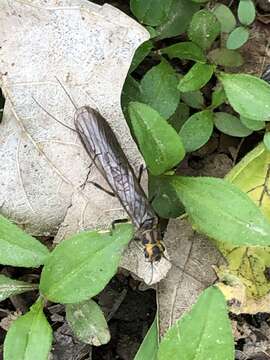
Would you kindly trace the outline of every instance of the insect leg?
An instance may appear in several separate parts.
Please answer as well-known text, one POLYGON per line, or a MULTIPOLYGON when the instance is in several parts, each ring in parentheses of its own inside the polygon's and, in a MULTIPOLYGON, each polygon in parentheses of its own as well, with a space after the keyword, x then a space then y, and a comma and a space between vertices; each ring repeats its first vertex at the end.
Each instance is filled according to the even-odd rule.
POLYGON ((117 224, 129 222, 129 219, 117 219, 113 221, 111 225, 113 230, 115 229, 115 225, 117 224))
POLYGON ((141 183, 142 175, 144 170, 144 166, 145 165, 141 164, 139 169, 138 180, 139 185, 141 183))
POLYGON ((109 195, 113 197, 115 197, 115 194, 112 192, 104 188, 100 185, 97 183, 93 181, 89 181, 89 183, 90 183, 96 187, 97 188, 103 191, 109 195))

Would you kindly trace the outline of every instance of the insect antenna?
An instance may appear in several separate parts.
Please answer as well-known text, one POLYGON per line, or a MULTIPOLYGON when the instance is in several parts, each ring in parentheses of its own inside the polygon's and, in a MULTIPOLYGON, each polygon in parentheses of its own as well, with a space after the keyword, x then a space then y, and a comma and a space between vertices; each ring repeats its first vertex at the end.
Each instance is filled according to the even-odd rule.
POLYGON ((62 83, 57 77, 56 75, 55 77, 57 81, 58 82, 65 93, 66 94, 73 105, 76 111, 77 109, 78 111, 78 107, 74 100, 69 93, 65 87, 62 83))
POLYGON ((32 98, 37 105, 50 117, 52 118, 57 122, 63 126, 74 132, 78 132, 75 129, 67 125, 60 120, 58 119, 44 108, 32 95, 32 98))

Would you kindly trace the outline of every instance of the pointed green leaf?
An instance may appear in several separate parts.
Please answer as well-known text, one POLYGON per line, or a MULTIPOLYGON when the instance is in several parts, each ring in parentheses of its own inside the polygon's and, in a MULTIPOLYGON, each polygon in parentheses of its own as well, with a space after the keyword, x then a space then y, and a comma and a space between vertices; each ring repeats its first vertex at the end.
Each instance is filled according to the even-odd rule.
POLYGON ((66 312, 67 320, 71 328, 78 339, 83 342, 89 344, 96 346, 104 345, 110 341, 110 334, 106 320, 102 311, 98 305, 93 300, 89 299, 89 300, 83 302, 72 304, 66 305, 66 312))
POLYGON ((229 33, 233 30, 236 25, 236 20, 232 12, 229 7, 223 4, 219 3, 220 4, 217 4, 213 10, 213 11, 215 15, 219 21, 221 25, 221 32, 228 33, 229 33))
POLYGON ((190 40, 198 45, 203 49, 207 49, 211 47, 212 44, 217 37, 220 33, 221 26, 216 16, 211 12, 207 10, 200 10, 193 15, 188 31, 188 36, 190 40))
POLYGON ((38 288, 38 285, 29 283, 22 281, 14 280, 10 278, 0 274, 0 301, 2 301, 13 295, 20 294, 25 292, 34 290, 38 288))
POLYGON ((155 319, 147 333, 134 359, 135 360, 156 360, 156 356, 158 348, 158 330, 157 317, 155 317, 155 319))
POLYGON ((196 150, 203 146, 207 142, 211 136, 213 131, 213 126, 214 116, 211 110, 205 110, 204 111, 198 112, 192 115, 185 123, 182 127, 179 133, 183 142, 186 152, 191 152, 196 150))
POLYGON ((196 63, 186 74, 180 81, 178 85, 178 89, 182 92, 189 92, 198 90, 208 83, 208 82, 211 78, 213 74, 215 69, 214 65, 196 63))
POLYGON ((176 73, 172 67, 168 62, 164 60, 158 65, 152 68, 146 73, 141 81, 141 98, 143 102, 150 106, 158 112, 166 119, 170 117, 174 113, 176 109, 180 99, 180 95, 177 89, 178 82, 178 78, 176 73))
POLYGON ((233 109, 238 112, 241 116, 249 118, 260 121, 265 121, 270 120, 270 85, 263 80, 251 75, 243 74, 232 74, 220 73, 218 77, 222 83, 229 102, 233 109))
POLYGON ((244 125, 242 123, 239 118, 235 116, 228 113, 222 112, 216 112, 214 115, 214 122, 216 127, 223 133, 232 136, 241 137, 245 137, 251 134, 253 130, 251 130, 244 125))
POLYGON ((13 322, 7 333, 4 344, 4 360, 47 360, 50 352, 52 341, 52 330, 44 314, 41 301, 39 301, 31 307, 30 311, 13 322))
POLYGON ((152 41, 149 40, 140 45, 137 49, 132 60, 131 67, 130 65, 129 73, 132 73, 139 65, 151 51, 153 46, 152 41))
MULTIPOLYGON (((158 35, 158 39, 162 39, 176 36, 181 34, 185 32, 191 20, 192 16, 195 12, 199 10, 199 5, 193 3, 188 0, 172 0, 171 7, 168 16, 165 22, 164 22, 159 26, 157 28, 158 35)), ((166 4, 167 0, 160 0, 166 4)), ((154 3, 157 0, 153 0, 154 3)))
POLYGON ((251 24, 255 19, 256 15, 256 9, 252 0, 240 0, 238 7, 238 17, 240 21, 242 24, 247 26, 251 24))
POLYGON ((241 26, 239 27, 238 27, 231 32, 227 40, 226 45, 227 49, 229 49, 234 50, 239 48, 244 45, 247 41, 249 37, 249 30, 241 26))
POLYGON ((222 86, 219 84, 215 89, 212 94, 212 99, 211 104, 209 108, 209 109, 213 109, 212 110, 218 107, 226 101, 226 95, 224 90, 222 86))
POLYGON ((215 63, 213 64, 229 67, 237 67, 243 65, 244 61, 244 60, 241 54, 234 50, 230 50, 225 48, 218 48, 213 50, 208 53, 208 57, 209 61, 215 63))
POLYGON ((270 246, 270 224, 257 206, 252 201, 249 197, 235 186, 224 180, 206 177, 198 177, 194 178, 190 177, 168 176, 168 185, 173 186, 177 194, 184 205, 187 213, 197 230, 218 241, 227 242, 236 245, 270 246))
POLYGON ((130 224, 118 225, 115 230, 111 232, 107 231, 99 232, 95 231, 87 232, 83 232, 63 241, 54 249, 46 263, 41 274, 40 289, 43 295, 50 300, 54 302, 66 303, 74 303, 86 300, 98 294, 107 284, 116 272, 123 250, 132 238, 133 234, 133 228, 130 224))
POLYGON ((134 102, 129 105, 129 113, 131 120, 133 130, 138 142, 140 150, 142 153, 150 172, 154 175, 160 175, 179 163, 184 158, 185 154, 184 147, 177 133, 172 126, 153 109, 151 107, 141 103, 134 102))
POLYGON ((200 360, 234 360, 234 343, 230 321, 228 315, 226 301, 220 290, 214 287, 210 287, 202 293, 195 304, 190 311, 182 316, 167 332, 161 342, 158 352, 157 360, 189 360, 193 359, 200 360))
POLYGON ((173 0, 149 0, 146 2, 143 0, 130 0, 130 6, 131 10, 135 16, 139 19, 139 21, 147 25, 156 26, 163 23, 167 19, 173 0))
POLYGON ((128 106, 131 101, 140 101, 141 94, 140 90, 140 86, 139 82, 134 79, 131 75, 128 75, 125 81, 122 92, 121 97, 121 105, 125 118, 130 126, 128 110, 128 106))
POLYGON ((181 97, 183 101, 184 102, 189 106, 196 109, 202 109, 204 106, 204 98, 200 90, 197 90, 197 91, 182 93, 181 92, 181 97))
POLYGON ((192 42, 182 42, 164 48, 159 51, 163 54, 167 54, 168 55, 170 59, 177 58, 182 59, 191 60, 204 63, 206 62, 206 57, 203 51, 199 46, 192 42))
POLYGON ((185 213, 184 208, 176 193, 175 189, 168 185, 167 180, 167 176, 159 176, 157 177, 150 174, 148 188, 149 186, 149 198, 152 199, 151 204, 156 213, 162 218, 168 219, 172 218, 176 218, 185 213))
POLYGON ((48 249, 37 240, 31 236, 26 233, 17 226, 9 221, 0 214, 0 264, 6 265, 28 267, 37 267, 44 263, 49 253, 48 249))

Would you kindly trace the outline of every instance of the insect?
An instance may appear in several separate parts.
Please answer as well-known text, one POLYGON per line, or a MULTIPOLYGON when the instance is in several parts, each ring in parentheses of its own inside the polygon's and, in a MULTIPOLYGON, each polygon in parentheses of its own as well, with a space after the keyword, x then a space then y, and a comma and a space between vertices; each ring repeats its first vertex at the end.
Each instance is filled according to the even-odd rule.
MULTIPOLYGON (((59 80, 57 79, 63 89, 75 107, 76 111, 74 117, 75 130, 79 136, 84 147, 90 158, 102 175, 111 189, 114 195, 117 197, 130 218, 136 229, 135 238, 140 239, 143 245, 145 257, 152 263, 161 259, 164 255, 165 248, 161 240, 161 235, 157 218, 144 191, 141 186, 134 172, 113 131, 105 119, 99 112, 88 106, 78 108, 59 80)), ((51 115, 34 99, 37 104, 48 114, 51 115)), ((57 119, 53 117, 57 121, 66 126, 57 119)), ((74 129, 68 128, 74 131, 74 129)))

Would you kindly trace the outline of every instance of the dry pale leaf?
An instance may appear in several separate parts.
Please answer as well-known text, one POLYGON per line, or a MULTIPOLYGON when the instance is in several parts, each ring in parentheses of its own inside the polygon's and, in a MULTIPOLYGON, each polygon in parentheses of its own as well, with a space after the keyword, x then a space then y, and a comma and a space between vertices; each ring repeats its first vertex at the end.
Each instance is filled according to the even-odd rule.
MULTIPOLYGON (((84 0, 50 0, 18 1, 0 1, 0 42, 2 46, 0 50, 0 60, 1 86, 6 99, 0 134, 1 181, 0 196, 1 212, 23 226, 25 230, 35 235, 55 234, 58 229, 57 241, 84 229, 108 228, 114 219, 126 217, 118 201, 95 187, 89 183, 84 186, 89 170, 90 161, 75 133, 59 124, 38 105, 35 100, 52 115, 73 128, 74 107, 56 77, 62 82, 78 106, 89 105, 99 110, 110 123, 136 172, 143 162, 123 117, 120 102, 121 90, 136 48, 150 37, 146 30, 122 12, 107 4, 101 7, 84 0)), ((89 179, 106 187, 105 181, 92 165, 89 179)), ((135 256, 144 258, 141 249, 137 249, 135 256)))

